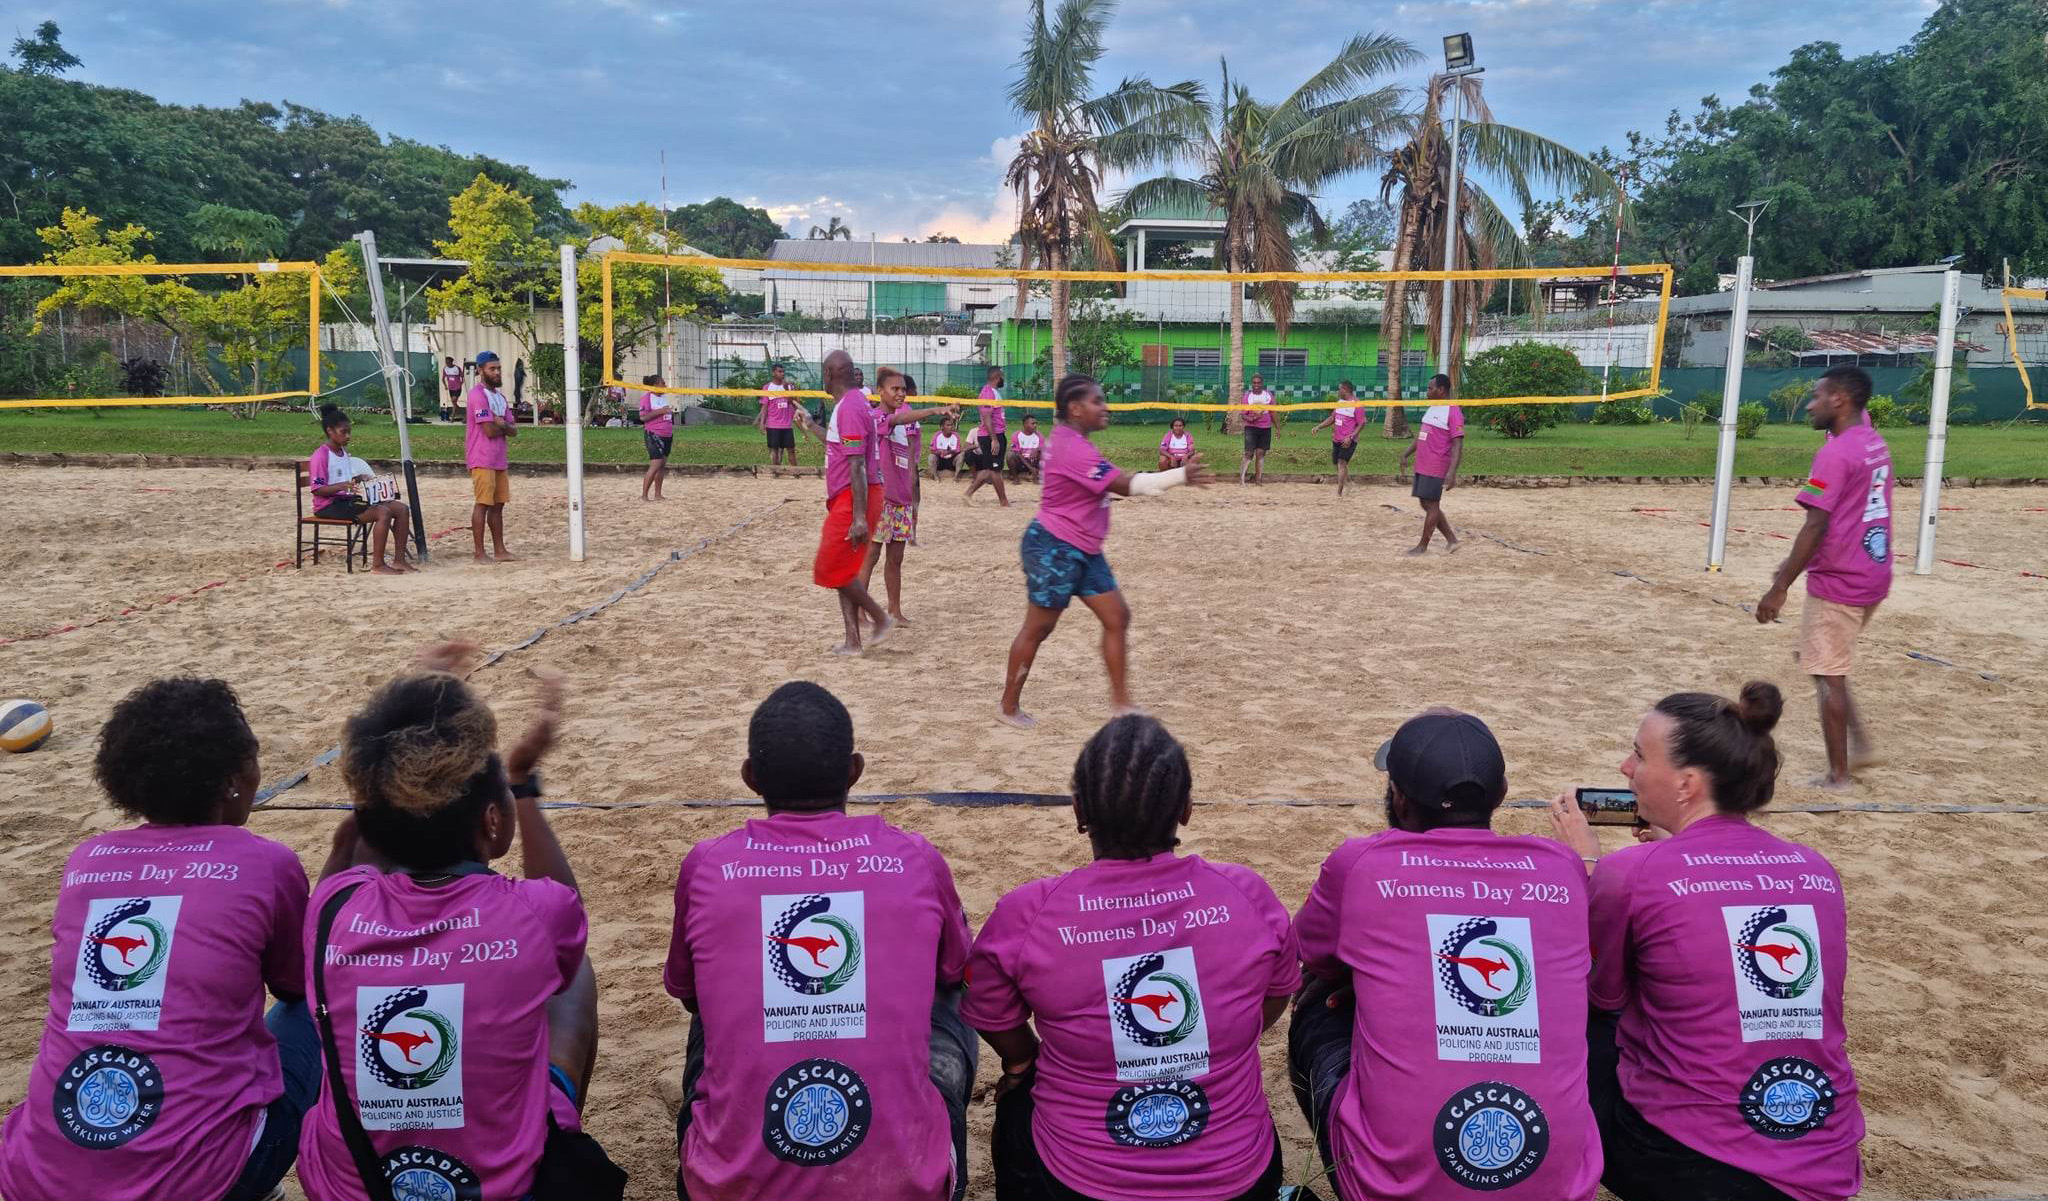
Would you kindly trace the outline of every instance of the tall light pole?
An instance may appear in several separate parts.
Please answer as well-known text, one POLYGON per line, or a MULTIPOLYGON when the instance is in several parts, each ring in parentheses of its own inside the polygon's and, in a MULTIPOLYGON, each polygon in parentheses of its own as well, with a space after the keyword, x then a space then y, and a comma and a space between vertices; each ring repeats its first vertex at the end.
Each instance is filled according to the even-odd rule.
POLYGON ((1738 205, 1730 214, 1745 222, 1747 231, 1744 254, 1739 260, 1728 331, 1729 339, 1719 431, 1715 490, 1710 525, 1708 572, 1719 572, 1724 565, 1737 435, 1736 426, 1746 345, 1749 298, 1753 277, 1753 229, 1768 201, 1753 201, 1738 205))
MULTIPOLYGON (((1445 222, 1443 261, 1445 271, 1456 270, 1456 242, 1460 221, 1459 151, 1462 111, 1462 78, 1483 73, 1484 68, 1476 65, 1470 33, 1460 33, 1443 38, 1447 76, 1455 93, 1449 145, 1449 202, 1445 222)), ((1455 283, 1448 279, 1443 282, 1437 371, 1448 375, 1455 352, 1452 342, 1455 283)), ((1398 356, 1400 347, 1391 351, 1398 356)))

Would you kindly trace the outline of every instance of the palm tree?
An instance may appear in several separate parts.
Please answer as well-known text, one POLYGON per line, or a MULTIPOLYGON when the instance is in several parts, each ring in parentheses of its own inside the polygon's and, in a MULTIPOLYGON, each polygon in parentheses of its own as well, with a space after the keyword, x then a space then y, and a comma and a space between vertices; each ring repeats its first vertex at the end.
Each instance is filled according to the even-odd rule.
MULTIPOLYGON (((1567 193, 1613 193, 1617 187, 1610 174, 1582 154, 1531 131, 1495 122, 1477 77, 1436 74, 1427 82, 1421 108, 1404 114, 1397 121, 1406 141, 1388 157, 1380 195, 1385 203, 1400 195, 1390 271, 1444 270, 1443 242, 1449 205, 1449 144, 1443 112, 1454 96, 1461 98, 1464 118, 1459 137, 1460 181, 1454 269, 1485 270, 1529 265, 1529 250, 1519 231, 1490 194, 1470 177, 1482 173, 1503 182, 1524 211, 1533 203, 1535 185, 1567 193)), ((1410 289, 1419 287, 1434 343, 1441 339, 1437 325, 1444 285, 1389 283, 1382 310, 1381 344, 1387 366, 1387 399, 1400 400, 1401 364, 1410 325, 1410 289)), ((1486 281, 1459 281, 1452 295, 1451 349, 1457 347, 1494 285, 1486 281)), ((1408 423, 1400 406, 1386 409, 1385 430, 1389 437, 1405 436, 1408 423)), ((1462 367, 1455 353, 1438 354, 1455 383, 1462 367)))
POLYGON ((825 227, 812 226, 808 235, 808 240, 830 240, 841 239, 852 241, 854 232, 838 216, 832 216, 825 227))
MULTIPOLYGON (((1166 176, 1135 184, 1119 202, 1134 211, 1170 204, 1219 211, 1224 221, 1221 249, 1226 271, 1291 272, 1298 267, 1291 231, 1304 226, 1320 240, 1325 223, 1312 198, 1314 190, 1331 179, 1382 157, 1386 137, 1400 132, 1403 92, 1397 85, 1370 86, 1375 78, 1420 57, 1403 39, 1377 34, 1353 36, 1332 60, 1276 105, 1257 101, 1242 82, 1232 83, 1226 59, 1222 64, 1222 90, 1216 103, 1201 102, 1202 123, 1171 155, 1200 169, 1194 179, 1166 176)), ((1236 397, 1243 387, 1243 331, 1245 284, 1233 281, 1230 292, 1229 396, 1236 397)), ((1292 316, 1293 283, 1258 284, 1258 295, 1283 339, 1292 316)))
MULTIPOLYGON (((1104 53, 1103 34, 1116 0, 1062 0, 1049 23, 1044 0, 1032 0, 1025 44, 1008 96, 1015 112, 1035 120, 1007 170, 1004 184, 1017 192, 1023 267, 1036 262, 1056 271, 1081 263, 1106 266, 1114 257, 1096 197, 1106 169, 1134 169, 1161 161, 1175 151, 1205 118, 1200 86, 1191 81, 1160 87, 1143 78, 1127 78, 1105 94, 1090 99, 1093 69, 1104 53)), ((1051 283, 1051 366, 1055 379, 1067 370, 1069 282, 1057 279, 1051 283)))

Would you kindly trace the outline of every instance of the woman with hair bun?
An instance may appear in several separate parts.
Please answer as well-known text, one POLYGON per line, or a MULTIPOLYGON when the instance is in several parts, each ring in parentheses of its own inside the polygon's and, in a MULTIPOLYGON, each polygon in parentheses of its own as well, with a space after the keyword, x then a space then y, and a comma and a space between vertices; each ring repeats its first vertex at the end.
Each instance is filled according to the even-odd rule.
MULTIPOLYGON (((432 670, 387 683, 345 724, 340 765, 355 807, 341 825, 306 917, 308 984, 329 1061, 320 1099, 307 1121, 299 1174, 310 1201, 362 1201, 387 1197, 617 1198, 621 1180, 595 1143, 580 1134, 580 1114, 597 1048, 596 982, 585 952, 587 921, 569 864, 539 806, 540 782, 534 766, 552 744, 562 695, 558 681, 544 680, 540 714, 502 761, 492 712, 459 678, 432 670), (501 876, 486 865, 509 851, 517 834, 523 879, 501 876)), ((437 666, 452 667, 470 648, 451 646, 428 653, 437 666)))
POLYGON ((346 412, 334 404, 322 405, 320 414, 325 441, 309 456, 307 472, 308 486, 316 517, 346 520, 371 528, 375 574, 397 574, 415 570, 405 551, 410 510, 404 502, 395 498, 373 504, 362 497, 357 481, 375 478, 365 461, 351 456, 346 449, 352 436, 352 423, 346 412), (386 564, 386 538, 395 538, 392 563, 386 564))
POLYGON ((1668 695, 1642 718, 1622 771, 1637 792, 1640 844, 1605 856, 1569 791, 1550 803, 1555 834, 1591 865, 1590 923, 1595 965, 1590 982, 1589 1089, 1606 1156, 1603 1185, 1624 1201, 1836 1201, 1860 1190, 1864 1122, 1845 1045, 1846 914, 1839 875, 1823 854, 1765 831, 1749 819, 1771 801, 1781 760, 1771 735, 1783 709, 1783 695, 1770 683, 1750 682, 1737 701, 1699 692, 1668 695))

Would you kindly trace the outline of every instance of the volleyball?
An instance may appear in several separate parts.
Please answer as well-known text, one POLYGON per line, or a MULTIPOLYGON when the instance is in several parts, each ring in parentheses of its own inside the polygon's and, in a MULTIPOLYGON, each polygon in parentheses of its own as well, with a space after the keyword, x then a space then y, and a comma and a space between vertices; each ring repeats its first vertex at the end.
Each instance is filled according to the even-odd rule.
POLYGON ((36 750, 48 739, 53 727, 48 711, 41 704, 25 699, 12 699, 0 703, 0 748, 11 753, 23 753, 36 750))

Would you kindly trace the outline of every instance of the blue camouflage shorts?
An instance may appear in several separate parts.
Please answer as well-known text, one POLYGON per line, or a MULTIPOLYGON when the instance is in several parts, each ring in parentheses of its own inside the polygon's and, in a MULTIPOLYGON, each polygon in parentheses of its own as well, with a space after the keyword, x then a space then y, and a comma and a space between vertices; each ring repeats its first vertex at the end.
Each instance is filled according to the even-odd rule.
POLYGON ((1036 519, 1024 531, 1020 547, 1029 603, 1036 607, 1059 611, 1065 610, 1075 596, 1087 597, 1118 591, 1118 585, 1105 557, 1100 553, 1087 553, 1051 534, 1036 519))

